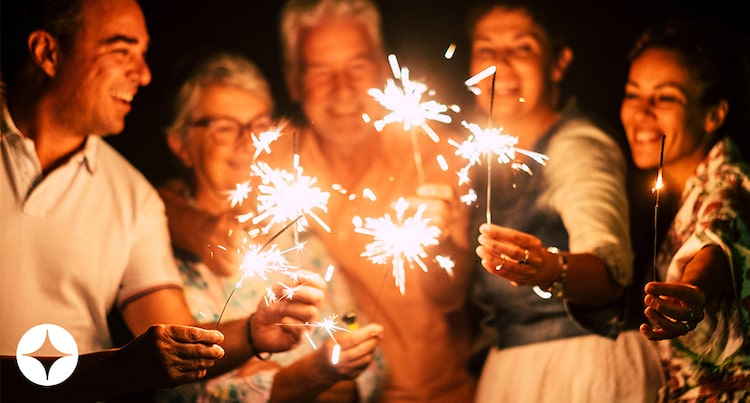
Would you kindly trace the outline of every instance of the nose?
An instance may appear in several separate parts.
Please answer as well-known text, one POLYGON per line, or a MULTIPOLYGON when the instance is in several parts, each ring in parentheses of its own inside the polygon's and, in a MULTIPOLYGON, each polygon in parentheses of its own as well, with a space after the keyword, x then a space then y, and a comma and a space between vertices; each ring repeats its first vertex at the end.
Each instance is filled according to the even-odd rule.
POLYGON ((350 75, 345 71, 341 71, 335 75, 333 92, 337 99, 338 100, 346 100, 351 99, 355 91, 355 88, 352 82, 350 75))
POLYGON ((145 59, 146 58, 141 57, 136 61, 136 65, 134 69, 137 77, 137 80, 140 86, 147 86, 151 82, 152 76, 150 69, 145 59))

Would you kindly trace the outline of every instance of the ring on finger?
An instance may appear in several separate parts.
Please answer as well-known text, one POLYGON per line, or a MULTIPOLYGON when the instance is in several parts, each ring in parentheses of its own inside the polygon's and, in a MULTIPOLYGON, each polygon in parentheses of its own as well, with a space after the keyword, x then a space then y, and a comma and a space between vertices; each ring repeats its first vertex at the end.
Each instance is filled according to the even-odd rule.
POLYGON ((524 249, 524 255, 523 259, 519 260, 518 263, 521 264, 525 264, 528 262, 529 256, 529 251, 528 249, 524 249))
POLYGON ((502 270, 503 267, 506 262, 506 255, 504 254, 502 254, 501 257, 502 260, 500 264, 498 265, 496 265, 495 270, 498 271, 502 270))

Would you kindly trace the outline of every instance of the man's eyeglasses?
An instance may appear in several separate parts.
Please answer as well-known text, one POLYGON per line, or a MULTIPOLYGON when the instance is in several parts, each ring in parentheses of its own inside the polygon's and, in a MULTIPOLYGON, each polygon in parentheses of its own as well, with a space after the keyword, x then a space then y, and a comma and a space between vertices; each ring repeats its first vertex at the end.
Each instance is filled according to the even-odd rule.
POLYGON ((270 116, 265 115, 255 119, 248 123, 244 124, 237 120, 230 117, 209 117, 197 120, 189 124, 192 127, 197 127, 206 129, 217 144, 226 145, 233 145, 237 143, 245 132, 258 135, 261 133, 271 130, 273 126, 273 121, 270 116))

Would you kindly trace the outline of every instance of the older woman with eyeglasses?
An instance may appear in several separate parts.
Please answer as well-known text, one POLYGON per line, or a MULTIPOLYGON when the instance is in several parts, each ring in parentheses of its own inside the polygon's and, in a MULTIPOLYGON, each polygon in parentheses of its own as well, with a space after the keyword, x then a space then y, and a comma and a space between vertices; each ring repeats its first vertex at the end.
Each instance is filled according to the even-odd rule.
MULTIPOLYGON (((267 288, 278 284, 274 276, 252 276, 239 283, 242 273, 238 273, 245 251, 266 241, 263 234, 256 236, 248 224, 242 224, 236 217, 251 211, 255 205, 255 192, 238 206, 234 206, 228 195, 237 185, 251 180, 251 167, 257 156, 254 140, 273 127, 273 103, 268 85, 256 66, 239 55, 217 54, 207 58, 195 68, 179 89, 174 102, 173 121, 167 130, 167 144, 186 169, 184 194, 175 196, 175 186, 163 188, 169 219, 176 222, 170 228, 173 237, 179 237, 178 230, 189 231, 194 218, 196 226, 207 217, 225 217, 213 223, 216 233, 225 232, 221 245, 201 245, 198 250, 207 250, 203 258, 176 246, 175 256, 182 278, 187 301, 194 316, 204 322, 232 319, 267 297, 267 288), (169 198, 184 197, 197 210, 187 215, 178 210, 190 207, 185 204, 175 203, 169 198), (220 265, 213 262, 214 256, 223 260, 220 265)), ((308 328, 309 343, 305 340, 290 351, 251 359, 241 368, 217 378, 158 392, 158 401, 180 399, 194 401, 370 401, 376 396, 384 368, 378 349, 383 328, 377 324, 366 324, 366 318, 358 313, 356 318, 361 327, 336 333, 335 339, 322 329, 308 328), (334 344, 341 353, 334 359, 334 344)), ((313 234, 286 231, 273 241, 280 251, 304 243, 305 249, 288 258, 290 265, 306 270, 297 272, 302 280, 308 271, 322 275, 333 262, 318 239, 313 234)), ((334 275, 326 283, 326 297, 320 312, 327 317, 335 314, 341 317, 358 309, 342 275, 334 275)), ((284 278, 290 290, 294 289, 294 281, 284 278)), ((280 296, 280 301, 270 303, 286 303, 280 296)), ((275 293, 281 296, 283 289, 275 293)))

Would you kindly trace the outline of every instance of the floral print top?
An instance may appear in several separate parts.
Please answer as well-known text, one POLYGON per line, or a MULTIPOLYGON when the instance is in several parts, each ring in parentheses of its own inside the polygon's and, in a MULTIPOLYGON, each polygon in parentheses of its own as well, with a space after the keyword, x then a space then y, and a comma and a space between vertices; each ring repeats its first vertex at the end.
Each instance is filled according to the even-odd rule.
MULTIPOLYGON (((296 347, 284 353, 274 353, 267 362, 253 358, 243 366, 218 377, 159 391, 156 401, 163 402, 269 402, 274 377, 279 370, 311 352, 331 336, 322 329, 311 328, 296 347)), ((187 302, 196 320, 202 323, 216 323, 226 303, 226 307, 221 322, 248 316, 267 295, 266 288, 272 286, 280 279, 271 274, 266 276, 250 275, 243 279, 240 272, 234 277, 220 277, 208 269, 206 265, 196 259, 178 251, 175 256, 182 279, 187 302)), ((279 236, 274 243, 281 251, 290 251, 282 255, 290 266, 318 273, 323 277, 333 264, 333 271, 327 280, 326 298, 320 310, 322 320, 336 315, 337 326, 343 328, 348 326, 343 320, 344 315, 351 313, 356 315, 356 325, 366 324, 367 320, 357 306, 342 273, 337 271, 322 242, 311 233, 298 233, 296 241, 290 231, 279 236), (299 250, 294 248, 303 243, 303 248, 299 250)), ((385 373, 385 366, 381 351, 377 350, 374 362, 356 379, 360 402, 370 402, 377 400, 385 373)))
POLYGON ((700 249, 708 245, 719 245, 730 263, 734 294, 724 294, 718 302, 720 309, 715 315, 704 312, 705 318, 695 329, 684 336, 659 342, 667 374, 668 383, 661 393, 664 400, 713 401, 748 401, 750 397, 750 227, 750 164, 741 161, 737 147, 728 139, 723 139, 716 144, 686 183, 678 210, 660 250, 657 262, 661 277, 669 281, 679 281, 686 265, 700 249))

